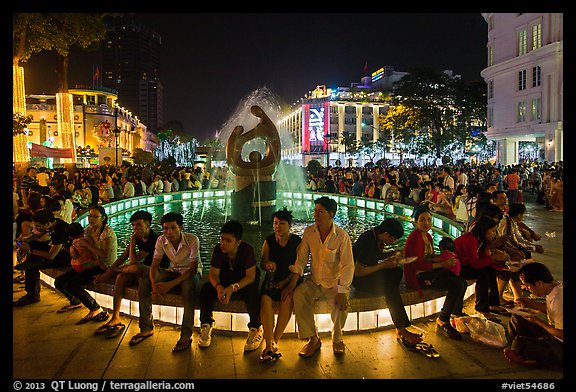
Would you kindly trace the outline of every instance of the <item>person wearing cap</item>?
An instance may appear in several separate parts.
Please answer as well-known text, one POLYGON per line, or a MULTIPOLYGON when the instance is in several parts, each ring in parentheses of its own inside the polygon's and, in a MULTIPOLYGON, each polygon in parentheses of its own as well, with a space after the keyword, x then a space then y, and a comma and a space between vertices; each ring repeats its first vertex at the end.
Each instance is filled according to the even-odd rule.
POLYGON ((354 263, 351 240, 349 234, 335 224, 333 220, 337 210, 337 203, 332 199, 326 196, 315 199, 314 224, 309 226, 304 230, 301 242, 297 249, 297 260, 290 268, 292 275, 287 291, 293 291, 294 310, 300 339, 309 339, 298 355, 305 358, 313 355, 321 348, 321 341, 318 335, 314 317, 314 304, 316 300, 325 299, 331 308, 331 318, 333 323, 332 338, 334 355, 342 355, 345 351, 345 347, 342 337, 342 329, 347 319, 349 302, 348 297, 354 274, 354 263), (299 278, 303 275, 311 255, 310 272, 301 284, 296 287, 299 278))
POLYGON ((413 345, 422 342, 421 336, 408 330, 411 322, 406 313, 400 292, 399 286, 403 276, 403 270, 399 262, 402 252, 386 250, 404 236, 404 230, 402 224, 394 218, 387 218, 381 223, 375 227, 362 233, 355 242, 353 246, 353 252, 355 264, 354 276, 352 286, 359 290, 384 296, 396 331, 397 339, 404 344, 413 345))

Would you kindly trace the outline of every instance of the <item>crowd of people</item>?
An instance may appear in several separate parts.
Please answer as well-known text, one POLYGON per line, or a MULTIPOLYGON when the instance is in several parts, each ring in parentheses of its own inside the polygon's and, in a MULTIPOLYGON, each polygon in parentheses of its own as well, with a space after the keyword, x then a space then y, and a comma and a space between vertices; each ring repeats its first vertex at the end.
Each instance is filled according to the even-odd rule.
MULTIPOLYGON (((437 168, 327 168, 308 176, 307 188, 312 191, 351 194, 414 205, 413 229, 407 236, 402 252, 388 250, 405 235, 401 222, 390 217, 353 240, 334 220, 339 205, 327 195, 314 200, 314 220, 300 236, 291 232, 293 213, 285 208, 274 212, 271 233, 264 241, 259 263, 253 245, 243 240, 243 223, 232 220, 221 225, 219 243, 213 247, 208 276, 203 280, 198 235, 184 231, 182 214, 170 212, 161 217, 162 234, 153 233, 151 213, 139 209, 131 217, 132 234, 127 248, 118 253, 117 237, 109 222, 97 184, 117 183, 136 183, 123 197, 131 197, 141 190, 151 194, 185 189, 202 179, 210 181, 210 173, 199 170, 179 169, 163 175, 148 167, 136 170, 128 164, 117 171, 109 167, 76 172, 71 176, 59 171, 39 179, 44 170, 29 169, 14 191, 14 238, 17 255, 14 272, 21 271, 26 294, 13 303, 15 307, 25 306, 40 301, 40 269, 70 267, 56 279, 55 286, 70 302, 57 312, 63 313, 84 307, 89 311, 76 323, 103 322, 95 331, 111 339, 126 329, 119 315, 124 286, 138 284, 140 331, 129 340, 135 346, 154 334, 152 300, 178 287, 184 306, 180 337, 172 351, 184 351, 191 347, 195 307, 200 309, 199 347, 210 348, 214 326, 213 313, 216 300, 225 305, 234 300, 244 300, 249 317, 245 351, 255 351, 265 342, 260 358, 263 363, 281 358, 280 340, 293 312, 296 320, 299 338, 308 340, 298 354, 304 358, 313 356, 322 346, 314 318, 314 303, 323 298, 331 307, 333 353, 340 356, 346 352, 342 330, 348 315, 351 288, 385 296, 399 342, 409 348, 423 350, 431 356, 438 355, 417 331, 412 331, 399 291, 403 278, 409 288, 422 293, 423 289, 446 291, 446 297, 437 318, 437 332, 451 339, 461 340, 461 333, 454 327, 453 320, 466 315, 463 310, 467 279, 475 280, 475 313, 496 323, 514 306, 530 307, 548 315, 548 323, 536 317, 511 317, 512 344, 503 351, 507 359, 524 365, 562 363, 563 322, 561 286, 534 254, 546 251, 537 243, 542 237, 521 221, 526 210, 521 192, 546 192, 547 207, 554 211, 562 211, 562 162, 528 169, 520 165, 501 170, 497 167, 442 166, 437 168), (442 240, 437 253, 430 233, 433 213, 444 214, 461 223, 464 229, 459 238, 442 240), (107 281, 115 284, 112 316, 84 289, 86 283, 107 281), (90 190, 91 198, 82 203, 70 196, 69 186, 90 190), (88 211, 87 227, 74 222, 74 215, 88 211), (503 295, 508 287, 515 299, 507 302, 503 295), (546 303, 531 300, 529 294, 546 298, 546 303), (274 323, 274 302, 278 303, 278 318, 274 323), (179 180, 190 181, 181 188, 179 180)), ((225 168, 211 175, 224 184, 230 179, 225 168)))

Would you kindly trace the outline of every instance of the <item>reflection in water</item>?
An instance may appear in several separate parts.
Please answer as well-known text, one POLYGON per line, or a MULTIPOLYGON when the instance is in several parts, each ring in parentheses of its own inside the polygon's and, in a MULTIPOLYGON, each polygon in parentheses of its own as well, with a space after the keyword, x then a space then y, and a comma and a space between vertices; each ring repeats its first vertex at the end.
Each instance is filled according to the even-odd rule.
MULTIPOLYGON (((198 236, 200 241, 200 251, 201 259, 204 265, 204 274, 208 271, 213 248, 218 243, 220 227, 229 217, 230 203, 226 203, 224 199, 213 200, 191 199, 191 200, 171 202, 160 205, 149 206, 144 209, 153 215, 152 228, 156 233, 161 234, 160 218, 168 212, 177 212, 182 213, 184 220, 184 230, 198 236)), ((334 221, 350 234, 353 243, 364 231, 380 224, 385 217, 385 213, 376 213, 340 205, 334 221)), ((277 210, 285 206, 293 211, 294 221, 292 228, 293 233, 301 235, 306 227, 313 222, 312 213, 314 206, 313 201, 298 201, 277 197, 277 210)), ((134 211, 129 211, 109 218, 109 224, 115 231, 118 238, 118 251, 120 255, 129 243, 131 232, 131 226, 129 220, 134 211)), ((255 248, 257 262, 260 262, 261 247, 265 238, 273 232, 271 223, 270 226, 258 226, 244 225, 244 233, 243 240, 251 244, 255 248)), ((393 249, 402 249, 406 238, 414 228, 411 222, 400 220, 405 228, 404 237, 395 245, 393 249)), ((437 244, 442 236, 433 230, 432 235, 437 252, 437 244)))

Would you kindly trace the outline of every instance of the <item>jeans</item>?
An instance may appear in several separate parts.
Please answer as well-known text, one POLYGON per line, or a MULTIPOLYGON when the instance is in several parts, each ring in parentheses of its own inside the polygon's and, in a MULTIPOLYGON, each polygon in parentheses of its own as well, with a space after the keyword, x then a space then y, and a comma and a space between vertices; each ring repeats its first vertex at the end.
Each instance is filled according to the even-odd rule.
POLYGON ((353 284, 356 289, 384 296, 394 325, 398 329, 405 328, 412 325, 406 313, 400 292, 399 286, 403 276, 403 268, 385 268, 368 275, 362 277, 362 279, 354 280, 353 284))
MULTIPOLYGON (((260 317, 260 306, 259 285, 259 281, 257 278, 253 283, 237 291, 232 293, 230 301, 240 299, 244 301, 249 317, 248 328, 258 328, 261 326, 260 317)), ((210 324, 214 322, 213 317, 214 302, 218 300, 217 289, 216 290, 208 280, 202 287, 199 294, 200 308, 200 320, 201 324, 210 324)))
POLYGON ((60 252, 52 259, 47 259, 42 257, 29 255, 25 261, 16 265, 14 268, 25 272, 25 290, 29 296, 37 298, 40 296, 40 270, 43 269, 67 267, 71 267, 71 258, 69 252, 60 252))
POLYGON ((71 270, 59 276, 55 280, 55 286, 59 291, 63 293, 70 302, 70 304, 74 305, 81 303, 91 311, 97 310, 100 306, 97 301, 82 287, 92 282, 95 276, 103 272, 100 267, 96 266, 96 267, 89 268, 81 272, 71 270))
POLYGON ((447 291, 446 297, 442 308, 439 315, 439 319, 443 322, 449 322, 450 320, 451 314, 458 314, 462 312, 463 299, 467 288, 467 281, 463 278, 456 275, 448 269, 442 268, 437 268, 429 271, 425 271, 418 274, 417 277, 421 287, 441 291, 447 291), (426 281, 430 283, 428 285, 426 281))
MULTIPOLYGON (((184 309, 180 337, 180 341, 191 339, 194 323, 195 291, 199 281, 199 275, 196 274, 180 283, 181 293, 183 299, 184 309)), ((144 333, 154 330, 152 311, 152 286, 150 278, 147 276, 138 278, 139 308, 139 323, 140 331, 144 333)), ((157 282, 165 282, 170 281, 180 276, 180 273, 169 271, 159 271, 157 275, 157 282)))
POLYGON ((521 316, 514 314, 510 317, 509 326, 509 339, 511 342, 511 348, 518 352, 525 358, 529 360, 534 360, 541 364, 556 366, 561 366, 563 363, 563 343, 557 339, 540 326, 530 322, 521 316))
POLYGON ((489 266, 478 269, 474 268, 468 265, 461 266, 460 276, 466 279, 476 279, 475 290, 475 310, 481 312, 490 312, 490 306, 500 306, 500 300, 497 283, 496 270, 489 266))
POLYGON ((337 292, 337 286, 330 288, 323 287, 315 283, 311 278, 306 278, 294 291, 293 295, 294 307, 294 311, 298 328, 298 334, 300 339, 304 339, 312 337, 317 334, 314 316, 314 301, 325 298, 331 307, 331 318, 333 323, 332 336, 332 342, 338 342, 342 341, 342 328, 344 327, 348 314, 348 310, 340 310, 335 304, 335 299, 337 292))

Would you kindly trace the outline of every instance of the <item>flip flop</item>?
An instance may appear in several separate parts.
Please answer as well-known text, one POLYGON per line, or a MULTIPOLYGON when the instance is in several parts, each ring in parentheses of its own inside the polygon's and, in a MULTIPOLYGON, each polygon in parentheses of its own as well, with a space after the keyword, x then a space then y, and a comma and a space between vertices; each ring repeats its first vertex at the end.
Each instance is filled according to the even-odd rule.
POLYGON ((129 342, 129 345, 134 346, 132 345, 136 345, 140 343, 144 340, 154 335, 152 333, 148 335, 143 335, 140 333, 138 333, 132 337, 129 342))
POLYGON ((418 343, 412 344, 402 337, 401 336, 397 336, 396 339, 400 344, 409 350, 414 351, 416 351, 418 343))
POLYGON ((108 330, 113 327, 109 324, 107 323, 98 327, 95 332, 95 335, 99 335, 104 333, 108 331, 108 330))
POLYGON ((528 360, 523 357, 516 351, 508 347, 508 348, 504 349, 503 352, 504 356, 508 359, 509 362, 522 365, 525 366, 532 367, 536 366, 536 361, 532 360, 528 360))
POLYGON ((122 333, 125 329, 126 328, 125 324, 121 323, 117 324, 109 327, 105 336, 107 338, 112 338, 116 337, 122 333))
POLYGON ((192 339, 188 339, 184 341, 180 341, 180 339, 172 349, 173 352, 178 352, 186 350, 191 346, 192 339))
POLYGON ((84 305, 80 304, 69 304, 56 311, 56 313, 62 313, 77 309, 81 308, 84 305))
POLYGON ((107 312, 105 311, 101 311, 101 312, 93 316, 86 316, 80 320, 75 324, 79 325, 84 324, 91 321, 97 322, 101 322, 106 320, 109 316, 107 312))
POLYGON ((273 361, 279 359, 282 355, 279 351, 275 352, 271 350, 262 353, 260 357, 260 362, 261 364, 273 361))
POLYGON ((511 315, 510 312, 505 309, 501 307, 500 308, 492 309, 489 310, 489 312, 494 313, 500 315, 506 316, 510 316, 511 315))
POLYGON ((431 344, 425 343, 421 342, 423 343, 420 343, 416 344, 416 349, 422 351, 423 354, 430 358, 436 358, 440 357, 440 355, 431 344))

